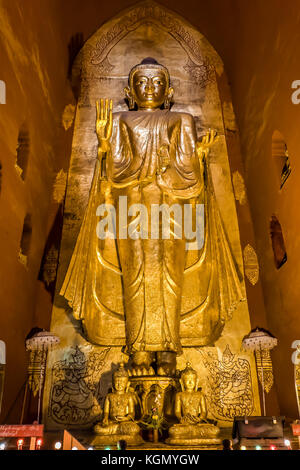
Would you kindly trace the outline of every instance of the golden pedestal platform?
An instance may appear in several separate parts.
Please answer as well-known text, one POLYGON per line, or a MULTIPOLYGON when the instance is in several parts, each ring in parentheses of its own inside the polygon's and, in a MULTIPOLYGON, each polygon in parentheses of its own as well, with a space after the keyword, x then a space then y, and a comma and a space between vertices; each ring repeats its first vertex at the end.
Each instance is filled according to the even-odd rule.
POLYGON ((155 375, 151 376, 130 376, 130 383, 132 388, 137 394, 140 400, 141 411, 141 415, 144 416, 151 414, 151 409, 156 408, 158 414, 164 415, 168 422, 174 415, 174 403, 176 391, 179 390, 179 382, 178 378, 167 376, 160 376, 155 375))
MULTIPOLYGON (((140 444, 128 444, 128 450, 150 451, 154 451, 158 450, 163 451, 189 450, 193 451, 202 450, 222 450, 222 439, 227 438, 231 438, 231 428, 223 428, 220 432, 220 439, 214 443, 210 442, 205 444, 204 440, 201 444, 196 444, 196 442, 191 442, 186 445, 172 444, 161 441, 156 443, 152 442, 144 441, 140 444)), ((108 447, 112 450, 117 450, 117 442, 111 443, 104 439, 102 439, 103 436, 97 436, 91 432, 85 432, 73 430, 72 434, 81 444, 87 448, 92 447, 96 450, 104 450, 108 447)))
POLYGON ((219 437, 220 429, 216 426, 212 424, 206 423, 203 423, 195 425, 181 424, 176 424, 172 426, 169 430, 169 437, 165 440, 166 444, 185 447, 188 446, 198 446, 203 447, 211 446, 220 445, 221 441, 219 437))

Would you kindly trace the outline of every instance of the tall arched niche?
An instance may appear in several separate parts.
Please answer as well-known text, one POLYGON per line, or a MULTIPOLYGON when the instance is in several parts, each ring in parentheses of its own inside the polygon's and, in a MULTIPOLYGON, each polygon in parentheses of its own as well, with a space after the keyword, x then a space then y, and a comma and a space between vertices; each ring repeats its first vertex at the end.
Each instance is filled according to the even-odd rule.
MULTIPOLYGON (((72 80, 78 95, 70 168, 68 178, 57 284, 52 317, 51 329, 59 334, 61 341, 59 347, 49 354, 45 389, 44 410, 49 430, 64 427, 89 427, 100 413, 99 404, 110 386, 111 366, 123 360, 121 348, 115 347, 107 348, 90 344, 84 337, 80 324, 74 320, 64 300, 59 293, 77 238, 87 203, 97 155, 97 139, 95 131, 96 108, 94 102, 100 98, 112 98, 114 105, 114 111, 127 110, 123 89, 127 84, 129 70, 144 58, 151 56, 168 68, 171 76, 171 83, 175 90, 173 110, 191 113, 195 118, 199 138, 210 128, 217 130, 218 139, 211 150, 209 160, 216 196, 224 225, 242 281, 242 287, 245 291, 241 244, 227 150, 226 131, 236 132, 235 120, 230 99, 221 101, 218 80, 224 73, 222 61, 204 36, 179 16, 155 3, 146 1, 124 11, 99 28, 95 34, 87 40, 77 57, 73 67, 72 80), (85 407, 76 410, 76 401, 65 397, 59 402, 56 395, 65 382, 68 390, 67 377, 59 380, 52 371, 62 371, 56 376, 65 377, 64 368, 73 368, 74 361, 83 366, 83 379, 86 375, 90 383, 96 384, 85 407), (91 358, 102 365, 92 370, 91 358)), ((247 300, 240 304, 226 325, 222 335, 213 346, 200 348, 186 348, 183 355, 178 358, 178 368, 183 369, 188 359, 197 370, 209 405, 210 416, 219 421, 220 425, 231 426, 234 415, 259 415, 259 401, 254 357, 241 352, 241 340, 251 329, 247 300), (226 395, 230 381, 239 369, 243 378, 237 392, 238 399, 226 395), (230 371, 228 377, 217 391, 224 366, 230 371)))
MULTIPOLYGON (((192 113, 195 118, 199 137, 212 127, 218 134, 218 140, 210 154, 210 163, 215 184, 215 189, 225 224, 230 220, 230 213, 235 211, 225 135, 225 125, 232 132, 236 130, 236 124, 231 102, 221 103, 218 84, 219 78, 226 80, 222 61, 217 53, 204 36, 181 17, 152 1, 146 1, 124 11, 102 26, 88 39, 76 58, 73 68, 72 79, 74 85, 78 90, 78 99, 71 162, 81 172, 81 176, 74 181, 78 188, 83 199, 79 205, 84 211, 92 178, 97 148, 97 140, 95 132, 95 101, 101 98, 112 98, 114 105, 114 111, 128 110, 123 89, 128 83, 128 75, 131 68, 146 57, 153 57, 168 68, 171 76, 171 83, 175 90, 172 110, 192 113), (230 203, 224 200, 224 193, 232 195, 230 203)), ((242 270, 242 257, 238 246, 240 241, 232 239, 233 249, 237 251, 236 258, 239 265, 242 270)), ((229 222, 227 233, 231 238, 232 222, 229 222)), ((71 167, 69 177, 76 176, 71 167)), ((237 221, 233 230, 238 231, 237 221)), ((73 180, 69 180, 70 187, 73 180)))

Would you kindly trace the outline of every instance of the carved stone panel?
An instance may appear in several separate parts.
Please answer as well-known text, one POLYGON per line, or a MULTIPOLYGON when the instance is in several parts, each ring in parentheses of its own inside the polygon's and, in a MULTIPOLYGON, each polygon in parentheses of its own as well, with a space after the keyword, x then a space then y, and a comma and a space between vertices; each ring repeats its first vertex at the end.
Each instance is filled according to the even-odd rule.
POLYGON ((257 256, 255 251, 253 247, 249 244, 248 243, 244 249, 244 257, 245 273, 247 278, 252 285, 254 285, 258 282, 259 276, 259 266, 257 256))

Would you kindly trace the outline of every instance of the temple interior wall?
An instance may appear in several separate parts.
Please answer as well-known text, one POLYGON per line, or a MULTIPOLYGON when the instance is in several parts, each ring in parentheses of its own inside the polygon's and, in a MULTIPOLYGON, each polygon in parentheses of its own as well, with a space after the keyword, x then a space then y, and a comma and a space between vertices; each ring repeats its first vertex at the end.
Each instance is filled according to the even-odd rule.
POLYGON ((277 394, 281 413, 287 416, 297 415, 296 397, 293 384, 294 368, 291 358, 293 351, 291 347, 293 341, 300 339, 300 326, 298 309, 299 301, 299 291, 298 287, 300 274, 299 258, 300 254, 299 233, 300 220, 299 205, 300 190, 299 179, 299 130, 300 106, 292 103, 292 82, 300 77, 300 65, 298 60, 299 26, 300 22, 299 1, 290 2, 288 8, 284 2, 278 0, 262 2, 253 1, 248 11, 247 2, 235 2, 238 12, 236 27, 236 48, 232 66, 227 69, 230 77, 234 108, 236 113, 240 131, 242 155, 245 171, 245 178, 254 226, 257 253, 259 261, 268 328, 279 340, 278 346, 272 353, 277 394), (272 155, 272 136, 275 130, 280 132, 287 146, 292 172, 280 191, 276 158, 272 155), (287 255, 287 261, 278 271, 275 266, 270 235, 270 219, 274 213, 281 224, 287 255))
MULTIPOLYGON (((48 329, 50 324, 51 296, 38 278, 46 241, 59 204, 51 206, 53 180, 58 170, 67 164, 68 154, 65 150, 63 142, 65 132, 61 123, 61 116, 68 99, 67 74, 68 57, 64 47, 59 23, 56 18, 60 2, 0 2, 0 70, 1 78, 6 84, 6 104, 1 105, 0 116, 0 152, 1 174, 0 207, 0 256, 1 340, 5 341, 7 353, 5 379, 5 390, 1 418, 16 423, 20 418, 22 398, 23 394, 21 390, 26 378, 27 358, 25 351, 25 338, 33 326, 48 329), (27 267, 19 258, 24 220, 27 214, 31 216, 30 224, 32 229, 27 256, 27 267), (16 166, 18 144, 21 144, 23 155, 27 163, 25 178, 20 175, 16 166), (40 303, 37 307, 37 301, 40 297, 40 303)), ((23 164, 24 160, 19 162, 19 166, 23 164)))

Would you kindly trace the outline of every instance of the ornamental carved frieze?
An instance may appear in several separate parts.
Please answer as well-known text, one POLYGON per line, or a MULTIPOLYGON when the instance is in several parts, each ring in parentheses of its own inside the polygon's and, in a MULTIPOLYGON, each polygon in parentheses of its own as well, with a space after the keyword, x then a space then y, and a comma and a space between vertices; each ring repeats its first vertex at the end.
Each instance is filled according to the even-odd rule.
POLYGON ((101 376, 101 372, 105 364, 105 361, 110 348, 106 348, 98 352, 92 351, 88 354, 78 346, 70 350, 67 358, 55 362, 52 369, 50 400, 48 414, 55 423, 66 425, 84 425, 91 424, 101 415, 101 407, 104 396, 102 396, 99 383, 101 376))
POLYGON ((214 81, 215 75, 215 70, 213 66, 209 62, 207 58, 199 65, 195 64, 189 57, 187 64, 183 67, 188 74, 194 83, 196 83, 201 88, 205 88, 207 84, 214 81))
POLYGON ((255 251, 253 247, 249 244, 247 244, 243 251, 244 263, 245 274, 247 278, 252 285, 254 285, 258 282, 259 276, 259 266, 257 256, 255 251))
POLYGON ((235 171, 232 176, 232 180, 233 184, 235 198, 241 205, 245 205, 247 201, 247 198, 245 185, 244 180, 241 174, 237 171, 235 171))
POLYGON ((64 128, 66 131, 72 126, 75 116, 75 112, 76 108, 75 105, 71 104, 69 104, 65 106, 62 117, 62 124, 64 128))
MULTIPOLYGON (((100 40, 96 43, 95 48, 87 50, 86 53, 89 58, 90 64, 99 67, 103 68, 103 71, 107 71, 107 67, 111 71, 107 56, 114 46, 130 32, 135 30, 141 25, 147 22, 154 23, 170 34, 173 38, 179 42, 186 51, 194 64, 192 73, 198 76, 203 74, 204 69, 207 69, 206 64, 200 52, 203 47, 200 41, 196 40, 194 37, 182 23, 164 9, 157 5, 150 2, 146 2, 129 13, 115 24, 106 33, 101 36, 100 40)), ((192 67, 188 63, 186 67, 192 67)))

